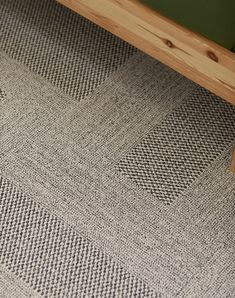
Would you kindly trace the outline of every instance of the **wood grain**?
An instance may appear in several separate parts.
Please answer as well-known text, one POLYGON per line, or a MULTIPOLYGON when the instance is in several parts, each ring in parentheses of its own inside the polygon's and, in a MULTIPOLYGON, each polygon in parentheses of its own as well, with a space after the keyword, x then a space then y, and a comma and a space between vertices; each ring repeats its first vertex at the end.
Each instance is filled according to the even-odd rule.
POLYGON ((235 148, 234 150, 232 160, 232 162, 231 169, 234 174, 235 174, 235 148))
POLYGON ((202 36, 194 33, 170 20, 139 2, 134 0, 58 0, 59 2, 77 12, 102 27, 123 39, 187 77, 225 99, 235 105, 235 54, 202 36))

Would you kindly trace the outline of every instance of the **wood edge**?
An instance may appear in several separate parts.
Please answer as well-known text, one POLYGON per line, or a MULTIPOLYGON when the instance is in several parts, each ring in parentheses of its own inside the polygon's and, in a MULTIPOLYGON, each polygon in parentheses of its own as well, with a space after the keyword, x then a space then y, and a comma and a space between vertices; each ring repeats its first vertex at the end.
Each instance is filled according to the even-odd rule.
MULTIPOLYGON (((235 53, 234 53, 230 50, 211 40, 199 33, 197 33, 187 28, 173 20, 165 16, 156 10, 145 4, 142 1, 128 0, 128 2, 136 5, 136 2, 138 2, 138 6, 139 8, 138 12, 140 13, 140 9, 146 10, 149 15, 153 15, 163 23, 163 27, 167 28, 166 27, 165 24, 169 25, 175 29, 179 30, 181 34, 192 37, 193 40, 199 40, 201 45, 202 44, 206 47, 210 48, 213 50, 222 54, 228 58, 235 62, 235 53)), ((145 21, 149 23, 149 17, 145 17, 145 21)), ((116 2, 120 2, 121 1, 115 0, 116 2)), ((234 72, 235 70, 235 64, 234 66, 234 72)), ((139 18, 141 16, 138 14, 139 18)), ((131 11, 131 8, 128 10, 131 11)), ((143 14, 140 15, 143 17, 143 14)))
MULTIPOLYGON (((145 40, 134 34, 134 33, 127 30, 119 24, 115 24, 115 21, 112 21, 112 24, 108 23, 105 16, 101 19, 99 15, 96 16, 93 11, 90 11, 90 7, 85 7, 84 1, 74 0, 56 0, 62 4, 77 12, 91 21, 130 43, 144 52, 157 59, 193 81, 208 89, 217 95, 221 97, 230 103, 235 105, 235 90, 233 86, 228 85, 223 81, 216 82, 202 72, 190 66, 186 63, 179 61, 172 55, 162 51, 156 47, 154 47, 145 40)), ((185 28, 141 3, 131 0, 126 0, 132 5, 137 5, 155 17, 170 25, 171 29, 177 29, 189 39, 189 35, 194 37, 194 41, 198 39, 198 43, 202 43, 204 47, 213 49, 223 57, 229 60, 228 63, 230 67, 232 62, 232 72, 235 65, 235 54, 201 35, 191 31, 185 28)), ((123 3, 117 0, 114 0, 115 4, 123 6, 123 3)), ((129 9, 134 9, 133 7, 129 7, 129 9)), ((138 14, 139 10, 137 10, 138 14)), ((235 75, 235 68, 234 73, 235 75)))
POLYGON ((231 170, 233 173, 234 175, 235 173, 235 150, 234 148, 232 159, 231 170))

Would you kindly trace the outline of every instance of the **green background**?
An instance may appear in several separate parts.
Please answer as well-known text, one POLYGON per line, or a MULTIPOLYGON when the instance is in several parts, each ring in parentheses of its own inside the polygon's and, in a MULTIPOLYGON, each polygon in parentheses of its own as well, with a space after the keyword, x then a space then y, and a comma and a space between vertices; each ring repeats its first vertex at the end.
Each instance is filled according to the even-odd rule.
POLYGON ((199 33, 227 48, 235 51, 235 0, 198 0, 194 1, 186 0, 142 0, 142 1, 166 16, 172 19, 195 32, 199 33))

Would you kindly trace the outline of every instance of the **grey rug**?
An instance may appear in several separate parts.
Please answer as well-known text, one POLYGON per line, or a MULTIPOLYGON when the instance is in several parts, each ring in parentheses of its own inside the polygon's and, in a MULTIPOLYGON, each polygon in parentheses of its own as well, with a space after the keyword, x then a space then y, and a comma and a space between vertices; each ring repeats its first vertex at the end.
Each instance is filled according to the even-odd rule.
POLYGON ((235 178, 229 169, 235 136, 235 108, 160 63, 141 53, 122 41, 52 1, 17 1, 1 0, 0 6, 0 124, 0 297, 224 297, 235 297, 235 178))

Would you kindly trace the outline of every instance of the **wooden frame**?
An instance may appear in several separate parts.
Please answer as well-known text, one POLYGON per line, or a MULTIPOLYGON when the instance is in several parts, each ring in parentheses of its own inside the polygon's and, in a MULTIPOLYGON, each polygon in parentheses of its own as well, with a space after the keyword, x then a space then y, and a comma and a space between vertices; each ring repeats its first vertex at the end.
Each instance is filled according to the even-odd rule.
POLYGON ((234 174, 235 174, 235 149, 234 149, 232 161, 231 169, 234 174))
POLYGON ((144 5, 140 1, 133 0, 58 0, 59 2, 75 11, 121 38, 179 72, 185 76, 206 88, 233 104, 235 104, 235 53, 234 53, 203 37, 179 25, 144 5))
MULTIPOLYGON (((181 26, 151 9, 137 0, 57 0, 57 1, 116 35, 165 64, 192 80, 233 104, 235 104, 235 54, 212 41, 181 26)), ((234 154, 232 167, 235 173, 235 154, 234 154)))

